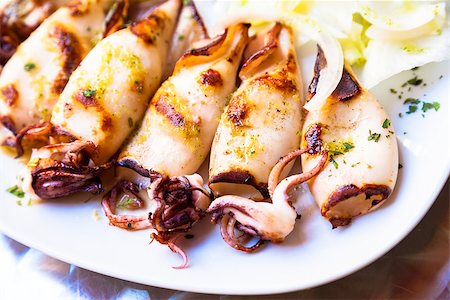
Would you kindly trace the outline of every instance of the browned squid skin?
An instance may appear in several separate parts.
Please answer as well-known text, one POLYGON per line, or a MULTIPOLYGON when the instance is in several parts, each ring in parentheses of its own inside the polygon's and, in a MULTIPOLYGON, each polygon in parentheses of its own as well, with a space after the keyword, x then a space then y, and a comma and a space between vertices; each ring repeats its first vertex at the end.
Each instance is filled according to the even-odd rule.
POLYGON ((100 166, 90 166, 91 159, 95 154, 95 145, 90 142, 77 141, 67 144, 58 144, 46 146, 33 151, 30 161, 27 166, 28 176, 24 178, 24 183, 32 187, 34 194, 42 199, 52 199, 65 196, 82 191, 94 194, 98 194, 103 191, 98 175, 113 166, 112 162, 107 163, 100 166))

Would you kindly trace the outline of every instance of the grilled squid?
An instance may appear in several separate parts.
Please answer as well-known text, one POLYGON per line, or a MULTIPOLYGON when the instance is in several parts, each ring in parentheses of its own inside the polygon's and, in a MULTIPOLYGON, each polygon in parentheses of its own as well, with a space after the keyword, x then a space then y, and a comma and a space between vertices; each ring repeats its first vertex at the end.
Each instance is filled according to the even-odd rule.
POLYGON ((279 182, 279 178, 287 164, 308 151, 308 149, 296 150, 281 158, 271 171, 269 177, 268 187, 271 202, 259 201, 254 201, 245 197, 233 195, 228 195, 222 196, 213 201, 207 211, 212 214, 212 221, 216 223, 220 222, 221 232, 222 237, 229 245, 238 250, 246 252, 252 252, 258 249, 265 241, 269 241, 277 243, 281 242, 293 231, 296 220, 298 216, 290 200, 289 191, 296 186, 310 179, 320 172, 327 160, 328 156, 327 151, 322 151, 320 159, 316 166, 307 172, 290 176, 279 182), (259 240, 253 245, 249 247, 245 245, 253 236, 259 240), (244 233, 237 237, 235 234, 236 229, 244 233))
POLYGON ((6 63, 16 50, 19 44, 27 38, 54 10, 68 2, 68 0, 54 0, 50 1, 28 0, 4 0, 0 5, 0 25, 2 29, 0 33, 0 69, 6 63))
MULTIPOLYGON (((330 154, 327 164, 322 172, 308 182, 309 187, 324 217, 331 222, 333 228, 349 224, 353 217, 369 212, 381 206, 392 192, 396 181, 398 169, 398 151, 395 133, 388 116, 382 106, 370 92, 362 87, 348 66, 344 70, 339 84, 334 92, 326 101, 321 110, 308 112, 303 129, 302 147, 310 149, 302 158, 302 165, 304 170, 311 170, 316 164, 321 151, 326 150, 330 154)), ((320 48, 315 67, 315 75, 309 89, 310 97, 314 95, 317 81, 320 71, 327 63, 320 48)))
MULTIPOLYGON (((173 75, 163 83, 153 98, 140 128, 121 152, 116 163, 123 168, 119 171, 122 182, 118 185, 130 187, 125 181, 132 181, 135 187, 145 187, 151 182, 148 192, 149 202, 157 207, 148 217, 119 216, 114 213, 118 193, 107 195, 103 200, 103 206, 111 224, 127 229, 140 229, 149 227, 153 229, 152 238, 164 244, 183 256, 182 268, 187 265, 186 255, 176 244, 177 237, 187 231, 203 216, 210 202, 210 195, 203 187, 203 179, 197 174, 189 175, 197 170, 208 155, 218 124, 229 94, 235 89, 236 76, 243 52, 248 40, 248 24, 237 24, 227 29, 225 33, 211 40, 204 46, 190 50, 178 60, 173 75), (142 176, 144 183, 137 181, 127 168, 142 176), (146 224, 145 218, 150 219, 146 224)), ((128 192, 134 188, 127 188, 128 192)))
MULTIPOLYGON (((83 0, 74 2, 60 8, 45 20, 17 49, 15 53, 6 64, 0 76, 0 122, 14 135, 20 134, 21 130, 28 131, 27 126, 33 125, 42 120, 50 121, 52 109, 69 80, 72 73, 83 59, 93 47, 97 41, 123 24, 124 16, 127 10, 128 0, 105 1, 95 0, 83 0)), ((16 145, 14 139, 8 138, 5 143, 12 146, 16 145)), ((18 155, 22 154, 19 146, 18 155)))
POLYGON ((195 47, 195 43, 206 39, 208 36, 207 32, 202 20, 199 16, 194 3, 191 1, 186 5, 184 5, 179 17, 177 26, 173 35, 172 41, 168 56, 168 59, 163 77, 163 79, 167 79, 173 72, 176 63, 185 52, 195 47))
POLYGON ((256 250, 265 241, 281 242, 293 229, 297 215, 289 200, 287 194, 290 188, 310 178, 321 168, 321 163, 315 169, 304 174, 296 175, 284 180, 277 186, 278 178, 287 173, 291 166, 290 162, 305 151, 296 150, 301 142, 299 133, 302 123, 302 103, 301 80, 296 58, 291 29, 277 23, 264 36, 263 48, 258 47, 258 39, 251 44, 249 50, 254 51, 252 56, 246 61, 240 73, 242 83, 239 88, 233 95, 227 108, 223 115, 213 143, 211 154, 209 186, 217 195, 232 194, 219 197, 209 207, 208 212, 212 213, 214 222, 221 222, 221 232, 224 240, 234 248, 249 252, 256 250), (250 185, 262 195, 255 199, 254 193, 244 189, 240 189, 238 185, 250 185), (244 246, 250 237, 255 237, 260 240, 251 247, 244 246), (239 236, 235 236, 235 228, 243 233, 239 236), (291 153, 277 164, 278 159, 291 153), (256 202, 262 197, 266 201, 256 202))
MULTIPOLYGON (((253 198, 268 198, 267 182, 270 171, 281 157, 298 148, 300 141, 300 131, 302 123, 302 89, 300 73, 297 65, 291 30, 278 23, 270 31, 261 35, 249 45, 248 51, 253 54, 245 63, 240 72, 241 84, 238 90, 233 94, 225 111, 222 115, 212 148, 211 153, 209 176, 209 186, 216 195, 236 194, 253 198)), ((288 172, 291 164, 284 169, 288 172)))
MULTIPOLYGON (((159 85, 166 59, 166 55, 181 4, 179 0, 170 0, 158 7, 144 19, 112 34, 100 42, 86 57, 73 74, 53 109, 50 129, 53 139, 68 142, 79 141, 91 143, 94 149, 80 153, 70 160, 64 158, 78 152, 70 147, 71 152, 67 152, 67 145, 62 144, 47 146, 33 152, 32 159, 27 167, 27 178, 24 190, 32 195, 45 199, 53 198, 84 190, 84 185, 48 185, 58 179, 62 168, 68 172, 67 177, 76 175, 79 181, 92 181, 92 174, 78 175, 78 170, 85 170, 87 166, 96 173, 92 166, 103 166, 119 148, 126 138, 140 122, 143 117, 149 101, 159 85), (42 158, 59 146, 62 150, 52 157, 55 161, 50 168, 46 168, 47 161, 42 158)), ((50 126, 34 129, 44 131, 50 126)), ((83 142, 78 144, 82 148, 83 142)))

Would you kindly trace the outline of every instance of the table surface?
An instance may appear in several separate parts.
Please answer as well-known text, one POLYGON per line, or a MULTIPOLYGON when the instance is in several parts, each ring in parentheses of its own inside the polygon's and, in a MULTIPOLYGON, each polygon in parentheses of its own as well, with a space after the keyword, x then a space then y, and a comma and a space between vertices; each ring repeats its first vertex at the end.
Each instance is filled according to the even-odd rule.
POLYGON ((408 236, 390 251, 373 263, 359 271, 339 280, 319 287, 286 294, 248 297, 197 294, 159 288, 134 283, 99 274, 62 262, 21 244, 0 233, 0 299, 169 299, 221 299, 225 298, 266 299, 323 299, 450 299, 450 268, 449 229, 450 222, 449 197, 449 179, 430 210, 423 219, 408 236))

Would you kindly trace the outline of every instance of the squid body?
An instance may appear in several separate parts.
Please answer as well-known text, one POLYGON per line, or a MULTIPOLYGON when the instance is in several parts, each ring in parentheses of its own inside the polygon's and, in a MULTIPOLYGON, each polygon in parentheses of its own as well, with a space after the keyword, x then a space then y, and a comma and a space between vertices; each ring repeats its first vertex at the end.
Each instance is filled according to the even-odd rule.
POLYGON ((219 127, 215 136, 211 152, 209 176, 209 186, 216 195, 237 194, 268 197, 267 182, 270 171, 281 157, 298 148, 300 141, 300 131, 302 123, 302 97, 301 80, 293 44, 292 34, 289 28, 277 24, 266 34, 261 36, 251 43, 247 52, 251 52, 252 56, 245 62, 240 72, 241 84, 238 90, 233 94, 225 111, 222 115, 219 127))
MULTIPOLYGON (((239 88, 233 95, 222 119, 216 134, 211 154, 210 175, 209 183, 212 190, 218 194, 228 194, 215 199, 208 209, 214 222, 221 220, 221 233, 225 241, 234 248, 248 252, 256 250, 265 241, 281 242, 293 229, 297 215, 289 199, 288 192, 291 188, 315 175, 324 164, 324 159, 312 170, 303 174, 291 176, 278 183, 280 177, 288 171, 293 160, 305 151, 298 150, 300 142, 300 131, 302 123, 302 103, 301 80, 296 58, 291 29, 277 23, 265 34, 262 48, 251 44, 249 48, 253 53, 245 63, 240 73, 242 83, 239 88), (264 197, 264 201, 253 201, 261 199, 250 198, 247 190, 236 188, 240 185, 251 185, 264 197), (252 236, 260 240, 251 247, 244 246, 252 236), (235 237, 235 229, 240 230, 243 234, 235 237)), ((258 38, 252 43, 258 45, 258 38)))
MULTIPOLYGON (((177 237, 189 230, 204 214, 210 202, 210 196, 203 186, 203 179, 197 174, 189 175, 197 170, 208 155, 217 126, 228 96, 235 88, 236 76, 243 52, 248 40, 248 24, 237 24, 229 28, 221 35, 184 54, 176 64, 173 75, 166 80, 153 97, 140 128, 131 138, 119 155, 117 162, 119 166, 130 169, 145 177, 149 177, 151 182, 148 192, 150 202, 157 207, 149 216, 136 217, 114 214, 118 194, 113 190, 103 201, 106 214, 113 225, 132 230, 152 227, 152 237, 161 243, 166 244, 174 251, 182 255, 184 259, 183 268, 187 263, 186 254, 175 244, 177 237)), ((136 195, 138 181, 134 181, 134 176, 123 168, 118 172, 123 179, 118 188, 127 187, 126 193, 136 195)))
MULTIPOLYGON (((398 151, 395 133, 388 116, 382 106, 372 94, 361 86, 349 67, 345 67, 339 85, 320 110, 308 112, 302 132, 302 147, 309 150, 302 158, 302 165, 304 170, 309 170, 315 166, 322 150, 328 151, 329 155, 328 162, 323 171, 308 182, 310 190, 321 210, 322 215, 331 222, 333 227, 347 225, 353 217, 369 212, 381 206, 392 192, 396 181, 398 170, 398 151)), ((319 48, 315 69, 315 76, 309 88, 310 97, 315 93, 316 85, 320 70, 327 63, 322 52, 319 48)))
POLYGON ((24 190, 41 198, 55 198, 83 190, 99 192, 99 181, 96 176, 105 168, 110 166, 97 167, 109 161, 111 157, 119 148, 126 138, 141 121, 150 99, 159 86, 166 59, 166 55, 181 5, 180 0, 169 0, 158 7, 144 19, 112 34, 100 42, 86 57, 73 74, 53 109, 51 124, 51 131, 55 140, 70 141, 78 141, 78 147, 69 146, 62 144, 47 146, 33 152, 27 168, 24 184, 24 190), (71 183, 77 181, 76 188, 71 188, 71 183), (47 150, 53 152, 51 156, 46 155, 47 150), (82 149, 93 149, 88 153, 82 149))
POLYGON ((25 127, 37 123, 42 120, 49 121, 51 117, 52 109, 66 85, 72 73, 98 40, 121 25, 127 9, 127 1, 118 0, 114 6, 113 1, 84 0, 74 2, 60 8, 50 16, 20 45, 15 53, 6 64, 0 76, 0 122, 15 135, 25 127), (110 14, 106 13, 111 7, 110 14))

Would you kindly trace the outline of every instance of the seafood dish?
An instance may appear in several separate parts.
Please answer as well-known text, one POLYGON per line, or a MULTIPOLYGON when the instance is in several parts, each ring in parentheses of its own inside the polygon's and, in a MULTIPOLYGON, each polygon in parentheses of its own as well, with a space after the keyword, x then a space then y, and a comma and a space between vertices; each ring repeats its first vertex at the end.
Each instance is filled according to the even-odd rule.
MULTIPOLYGON (((15 157, 26 161, 11 192, 40 206, 66 201, 67 197, 78 194, 95 199, 103 211, 110 230, 145 231, 149 233, 144 243, 155 240, 182 257, 182 263, 174 268, 183 269, 189 267, 187 251, 179 241, 206 220, 218 225, 223 240, 235 250, 246 252, 264 251, 263 245, 283 243, 297 226, 303 226, 294 191, 300 189, 311 195, 330 230, 349 226, 353 218, 362 218, 391 200, 396 187, 399 165, 398 138, 386 109, 370 90, 373 85, 389 77, 387 73, 359 71, 362 57, 349 50, 346 43, 301 13, 298 2, 273 1, 260 6, 216 1, 208 9, 202 1, 167 0, 144 7, 142 1, 125 0, 31 1, 9 0, 0 6, 0 115, 2 147, 15 157), (303 77, 299 54, 302 39, 308 39, 316 48, 312 79, 303 77), (214 21, 205 11, 223 10, 223 16, 214 21), (207 165, 208 175, 200 173, 201 165, 207 165)), ((359 35, 366 34, 374 40, 364 47, 382 47, 379 36, 390 36, 389 43, 402 37, 377 27, 378 18, 359 7, 360 22, 354 25, 359 35)), ((435 15, 415 31, 407 28, 408 38, 418 38, 427 30, 449 36, 442 18, 446 7, 439 4, 434 7, 435 15)), ((424 58, 413 66, 446 59, 438 48, 435 56, 424 58)), ((423 102, 422 111, 439 109, 438 105, 423 102)), ((367 56, 367 67, 374 68, 369 60, 375 58, 367 56)))

